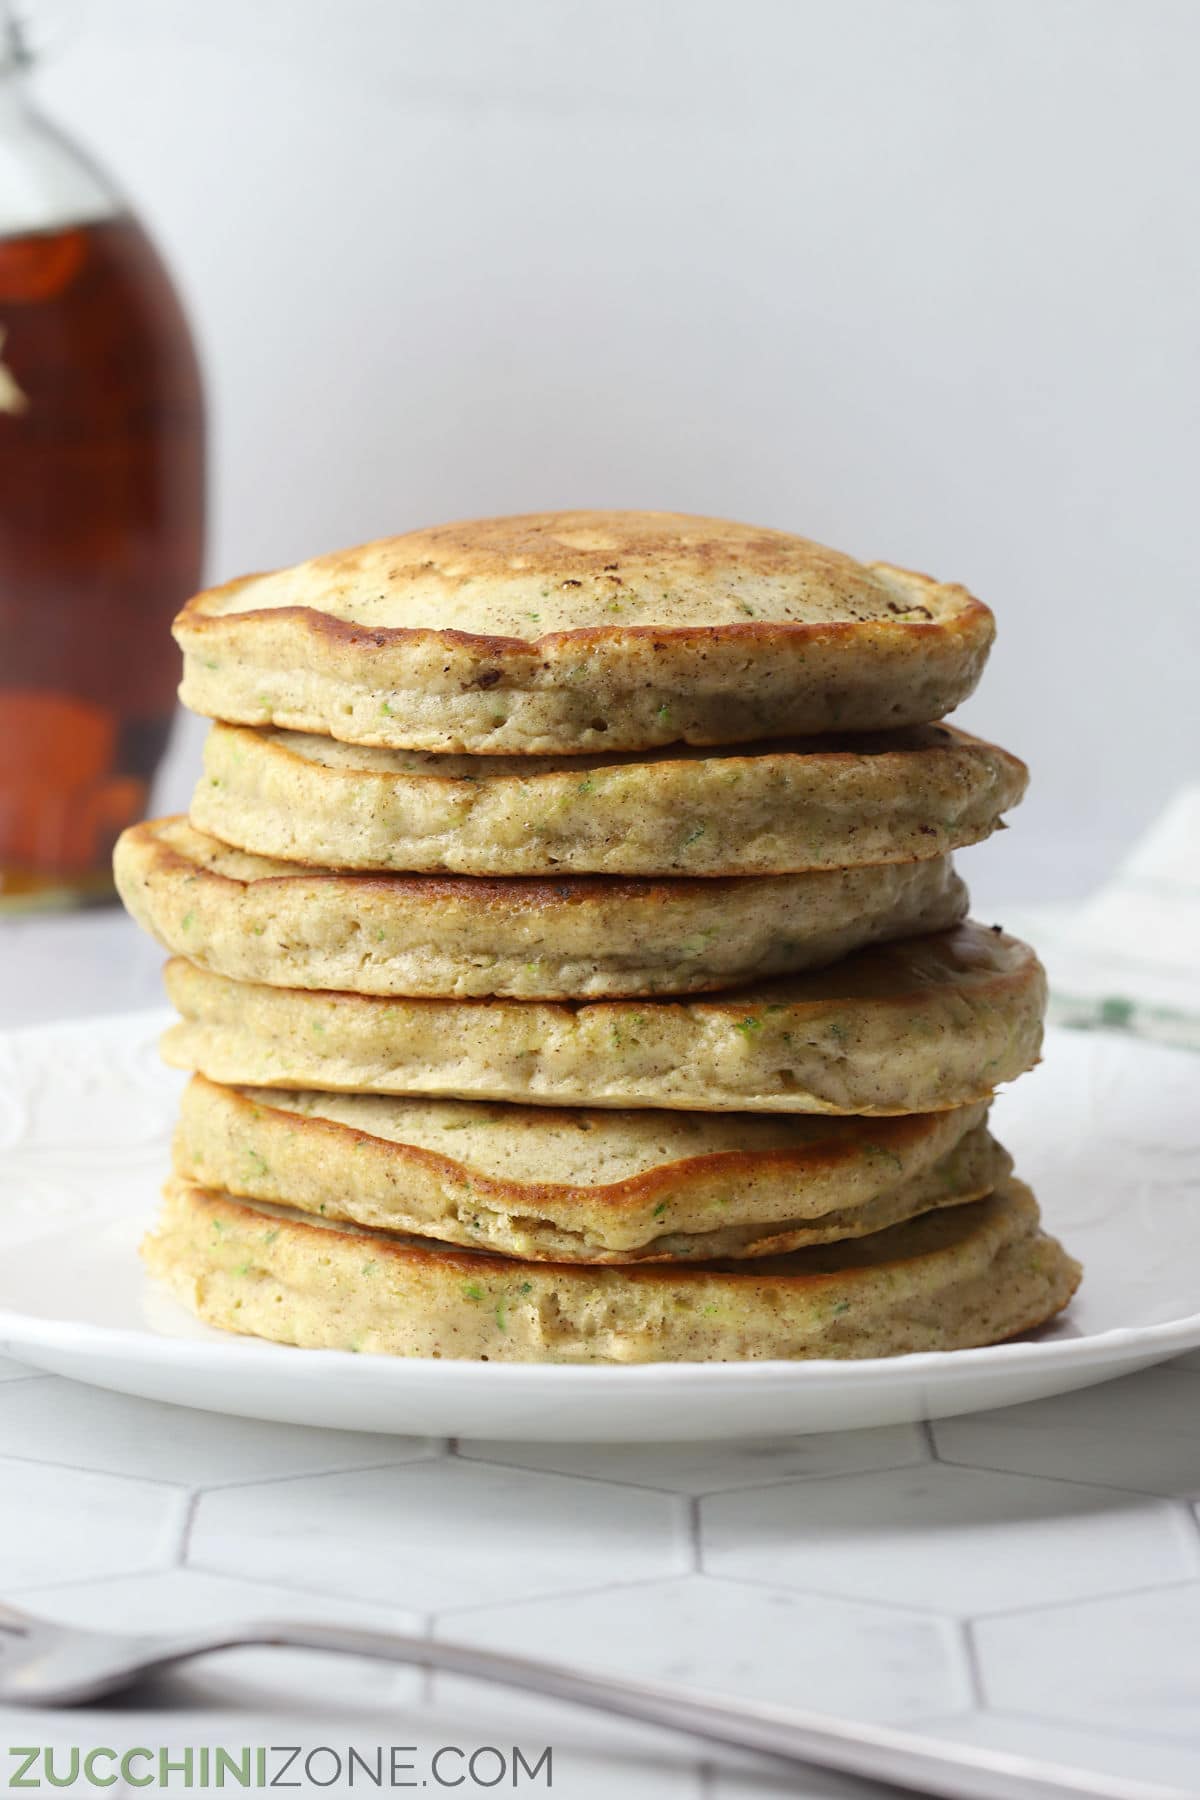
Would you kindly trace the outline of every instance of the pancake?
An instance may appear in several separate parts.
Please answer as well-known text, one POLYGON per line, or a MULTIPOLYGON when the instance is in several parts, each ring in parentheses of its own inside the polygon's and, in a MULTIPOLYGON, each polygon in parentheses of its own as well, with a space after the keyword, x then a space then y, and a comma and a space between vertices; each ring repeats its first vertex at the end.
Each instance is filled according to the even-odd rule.
POLYGON ((234 723, 280 726, 362 744, 469 754, 544 754, 643 749, 667 743, 716 744, 836 730, 872 730, 935 721, 976 687, 995 631, 991 612, 963 589, 881 563, 866 564, 791 534, 715 519, 654 512, 569 512, 457 522, 326 555, 287 570, 240 579, 192 598, 174 622, 185 665, 180 697, 194 711, 234 723))
POLYGON ((1044 971, 1027 944, 970 922, 956 930, 859 952, 829 970, 708 999, 552 1005, 501 1001, 387 1001, 344 994, 319 994, 230 981, 175 958, 166 967, 166 991, 183 1018, 162 1040, 166 1061, 223 1082, 253 1086, 432 1095, 564 1105, 883 1115, 941 1110, 973 1103, 1037 1063, 1046 997, 1044 971))
POLYGON ((409 1233, 533 1260, 601 1263, 755 1256, 864 1235, 929 1210, 983 1197, 1011 1172, 1011 1161, 985 1129, 986 1103, 949 1112, 879 1121, 643 1111, 599 1111, 230 1088, 195 1077, 186 1090, 173 1154, 176 1175, 196 1185, 374 1228, 409 1233))
POLYGON ((456 757, 342 744, 328 737, 216 724, 206 741, 205 768, 189 809, 192 825, 244 850, 289 861, 341 869, 428 871, 500 876, 572 874, 733 876, 787 873, 933 858, 987 837, 1024 792, 1028 771, 1003 750, 941 725, 896 732, 754 745, 727 753, 680 748, 614 758, 456 757))
POLYGON ((1039 1226, 1039 1210, 1028 1188, 1011 1179, 988 1199, 931 1213, 858 1240, 753 1261, 605 1267, 521 1262, 344 1225, 332 1227, 294 1213, 172 1181, 160 1220, 142 1247, 147 1264, 194 1313, 211 1325, 288 1344, 414 1357, 555 1363, 620 1363, 876 1357, 995 1343, 1042 1324, 1065 1306, 1079 1281, 1079 1266, 1039 1226))
POLYGON ((967 894, 947 859, 746 880, 569 878, 554 880, 335 873, 253 856, 197 832, 182 819, 167 819, 130 827, 117 844, 113 866, 121 896, 134 919, 171 949, 234 979, 296 988, 350 991, 372 995, 547 998, 681 993, 732 986, 763 976, 826 964, 860 945, 948 926, 964 914, 967 894))

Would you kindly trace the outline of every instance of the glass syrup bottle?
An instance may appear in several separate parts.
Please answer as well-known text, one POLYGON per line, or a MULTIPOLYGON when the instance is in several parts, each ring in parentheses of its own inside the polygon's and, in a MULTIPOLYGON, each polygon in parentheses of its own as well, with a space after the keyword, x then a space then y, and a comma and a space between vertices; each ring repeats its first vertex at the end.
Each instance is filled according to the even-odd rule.
POLYGON ((117 833, 142 814, 174 712, 177 656, 168 631, 173 613, 200 584, 204 509, 204 411, 199 368, 188 324, 162 261, 141 225, 105 176, 34 108, 26 88, 27 54, 8 1, 0 0, 0 912, 111 896, 110 854, 117 833))

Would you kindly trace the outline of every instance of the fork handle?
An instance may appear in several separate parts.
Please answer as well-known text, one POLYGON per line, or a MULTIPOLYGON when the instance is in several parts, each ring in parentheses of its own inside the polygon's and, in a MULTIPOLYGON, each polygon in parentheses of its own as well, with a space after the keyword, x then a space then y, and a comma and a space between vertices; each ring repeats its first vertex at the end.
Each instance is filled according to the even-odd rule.
MULTIPOLYGON (((697 1736, 726 1746, 886 1782, 903 1791, 951 1800, 1135 1800, 1187 1800, 1178 1790, 1037 1763, 1023 1757, 809 1711, 728 1699, 653 1681, 628 1681, 541 1661, 428 1638, 331 1625, 273 1621, 256 1623, 202 1647, 212 1649, 252 1643, 357 1655, 497 1683, 697 1736)), ((179 1659, 198 1652, 194 1642, 179 1652, 179 1659)))

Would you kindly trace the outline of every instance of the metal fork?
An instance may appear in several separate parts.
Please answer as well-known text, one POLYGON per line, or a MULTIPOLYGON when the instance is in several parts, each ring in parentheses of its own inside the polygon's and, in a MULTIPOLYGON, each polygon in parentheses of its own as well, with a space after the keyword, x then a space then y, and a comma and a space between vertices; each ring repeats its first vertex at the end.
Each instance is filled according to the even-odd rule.
POLYGON ((726 1698, 657 1682, 621 1680, 556 1664, 428 1639, 318 1623, 258 1621, 182 1634, 112 1634, 53 1623, 0 1603, 0 1702, 41 1706, 73 1706, 115 1694, 148 1675, 212 1651, 253 1645, 291 1647, 355 1655, 498 1683, 683 1732, 727 1746, 882 1781, 903 1791, 955 1800, 1152 1800, 1189 1800, 1183 1791, 1040 1764, 1025 1758, 803 1710, 726 1698))

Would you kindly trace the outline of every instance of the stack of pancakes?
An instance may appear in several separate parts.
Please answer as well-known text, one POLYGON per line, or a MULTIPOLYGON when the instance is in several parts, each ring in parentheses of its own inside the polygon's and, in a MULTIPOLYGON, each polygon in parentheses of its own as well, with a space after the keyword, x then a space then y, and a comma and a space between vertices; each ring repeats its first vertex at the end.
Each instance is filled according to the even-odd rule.
POLYGON ((1038 1060, 1044 975, 1025 944, 964 920, 968 900, 949 853, 986 837, 1025 790, 1026 769, 1007 753, 936 722, 975 687, 994 633, 990 612, 963 590, 775 532, 675 514, 576 513, 469 522, 394 538, 199 595, 177 620, 185 702, 215 720, 190 816, 135 826, 117 846, 116 876, 128 910, 172 952, 167 989, 182 1018, 165 1036, 167 1060, 190 1071, 163 1217, 144 1249, 150 1265, 208 1322, 286 1342, 407 1355, 580 1362, 867 1356, 990 1343, 1039 1324, 1065 1305, 1079 1278, 986 1123, 991 1091, 1038 1060))

